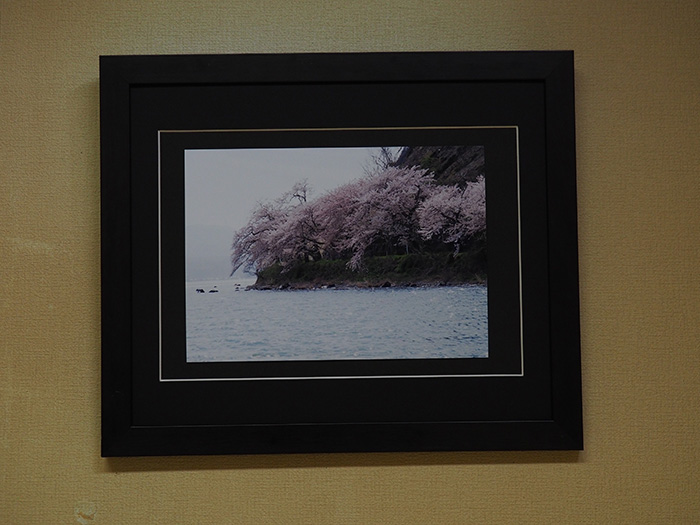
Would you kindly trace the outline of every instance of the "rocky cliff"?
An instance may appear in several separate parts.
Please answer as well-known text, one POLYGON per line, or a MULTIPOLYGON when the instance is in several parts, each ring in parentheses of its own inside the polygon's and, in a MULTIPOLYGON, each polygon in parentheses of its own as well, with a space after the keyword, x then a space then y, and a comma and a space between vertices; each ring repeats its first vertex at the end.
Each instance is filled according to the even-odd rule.
POLYGON ((432 171, 438 184, 450 185, 455 184, 462 186, 467 182, 472 182, 480 175, 485 175, 485 158, 483 146, 406 146, 402 150, 398 158, 393 164, 398 167, 410 167, 415 166, 432 171))

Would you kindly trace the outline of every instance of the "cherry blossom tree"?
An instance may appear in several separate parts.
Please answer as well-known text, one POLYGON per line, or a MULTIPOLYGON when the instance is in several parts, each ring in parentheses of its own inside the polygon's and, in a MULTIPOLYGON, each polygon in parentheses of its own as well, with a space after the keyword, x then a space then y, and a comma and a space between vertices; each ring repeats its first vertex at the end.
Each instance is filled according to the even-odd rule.
POLYGON ((360 179, 341 186, 325 194, 315 201, 315 213, 316 223, 319 228, 319 255, 323 258, 329 259, 348 258, 352 249, 349 239, 351 228, 353 221, 352 217, 363 195, 367 190, 367 179, 360 179))
POLYGON ((272 248, 274 244, 273 238, 280 225, 286 219, 286 212, 278 202, 271 203, 258 203, 254 209, 250 219, 246 225, 235 233, 233 238, 231 259, 232 267, 231 275, 239 268, 243 266, 247 270, 254 270, 268 266, 275 262, 275 256, 272 248))
POLYGON ((272 202, 257 203, 247 224, 235 233, 233 238, 231 259, 232 267, 231 275, 240 267, 250 270, 256 271, 276 263, 293 257, 294 247, 292 240, 293 223, 301 218, 301 214, 298 209, 306 205, 309 189, 306 181, 302 181, 295 184, 291 190, 272 202))
POLYGON ((436 238, 447 244, 452 244, 456 254, 466 240, 486 230, 486 215, 485 182, 484 176, 480 176, 475 182, 467 183, 464 189, 454 186, 439 186, 432 193, 420 206, 418 212, 420 226, 418 231, 424 239, 428 240, 436 238))
POLYGON ((411 246, 419 240, 417 210, 422 199, 429 193, 432 177, 427 171, 415 168, 401 168, 389 167, 380 173, 366 178, 364 191, 358 196, 353 212, 347 217, 347 229, 346 246, 353 253, 348 265, 351 269, 361 268, 364 256, 373 249, 377 251, 383 250, 385 254, 391 253, 395 247, 400 246, 407 254, 411 246))
POLYGON ((323 259, 344 259, 351 270, 361 269, 366 256, 405 253, 421 249, 425 241, 437 240, 454 247, 456 253, 467 240, 486 230, 485 197, 485 181, 483 176, 463 187, 435 185, 431 172, 417 168, 399 168, 390 166, 382 171, 373 173, 339 187, 314 200, 309 200, 310 191, 305 181, 295 184, 292 189, 274 201, 257 204, 247 224, 234 234, 231 259, 233 272, 242 266, 249 270, 260 271, 274 264, 287 267, 290 263, 323 259))

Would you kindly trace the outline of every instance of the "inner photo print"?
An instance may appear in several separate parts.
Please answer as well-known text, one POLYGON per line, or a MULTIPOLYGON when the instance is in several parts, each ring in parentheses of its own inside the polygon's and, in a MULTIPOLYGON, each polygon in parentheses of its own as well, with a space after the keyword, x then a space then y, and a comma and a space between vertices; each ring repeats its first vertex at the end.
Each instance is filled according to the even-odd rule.
POLYGON ((352 148, 242 149, 185 150, 185 285, 187 362, 285 361, 298 360, 488 358, 486 179, 483 145, 467 146, 411 146, 352 148))

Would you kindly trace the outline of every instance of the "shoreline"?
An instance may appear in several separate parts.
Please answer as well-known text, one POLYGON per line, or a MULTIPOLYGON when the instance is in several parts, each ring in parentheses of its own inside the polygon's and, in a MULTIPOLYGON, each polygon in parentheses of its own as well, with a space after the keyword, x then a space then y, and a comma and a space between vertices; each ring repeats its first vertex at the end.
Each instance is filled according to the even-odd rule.
POLYGON ((279 264, 275 264, 257 273, 257 281, 247 289, 260 290, 356 289, 426 287, 433 287, 475 284, 486 284, 487 278, 485 252, 480 250, 455 255, 450 253, 415 254, 369 257, 365 259, 363 269, 359 271, 349 270, 345 260, 323 260, 299 263, 285 267, 279 264))
POLYGON ((478 278, 467 281, 407 281, 392 282, 391 280, 375 281, 370 282, 366 281, 346 281, 338 282, 314 281, 302 282, 262 283, 257 283, 245 287, 245 290, 266 291, 298 291, 321 290, 352 290, 398 288, 398 289, 413 288, 433 288, 459 286, 487 286, 487 280, 478 278))

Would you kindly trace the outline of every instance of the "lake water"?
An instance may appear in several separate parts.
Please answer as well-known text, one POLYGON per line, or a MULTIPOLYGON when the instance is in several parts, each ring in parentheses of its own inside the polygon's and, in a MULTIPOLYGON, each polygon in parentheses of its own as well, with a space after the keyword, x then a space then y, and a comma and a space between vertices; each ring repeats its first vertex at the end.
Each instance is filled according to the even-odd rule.
POLYGON ((186 282, 187 340, 187 355, 190 362, 289 360, 460 358, 482 358, 488 356, 487 287, 479 285, 438 287, 287 291, 244 290, 249 283, 238 280, 186 282), (206 293, 196 293, 197 288, 203 289, 206 293), (215 288, 218 293, 207 293, 215 288))

